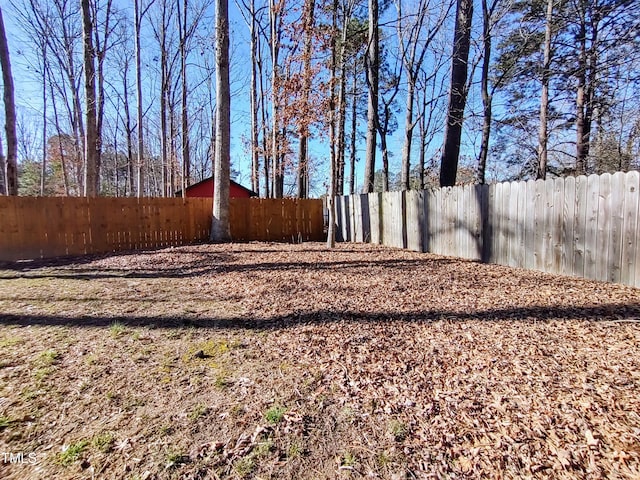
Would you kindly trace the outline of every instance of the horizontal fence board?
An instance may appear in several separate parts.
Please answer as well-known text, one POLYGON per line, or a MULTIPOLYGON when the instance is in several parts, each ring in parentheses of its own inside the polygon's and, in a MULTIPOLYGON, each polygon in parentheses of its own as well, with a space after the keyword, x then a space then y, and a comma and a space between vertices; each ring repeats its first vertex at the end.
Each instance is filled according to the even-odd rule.
POLYGON ((481 185, 439 188, 421 191, 374 193, 360 196, 361 201, 351 200, 352 213, 348 220, 352 230, 358 230, 358 225, 369 224, 371 235, 355 233, 356 241, 367 241, 432 253, 606 281, 611 281, 640 287, 640 220, 640 172, 595 175, 481 185))

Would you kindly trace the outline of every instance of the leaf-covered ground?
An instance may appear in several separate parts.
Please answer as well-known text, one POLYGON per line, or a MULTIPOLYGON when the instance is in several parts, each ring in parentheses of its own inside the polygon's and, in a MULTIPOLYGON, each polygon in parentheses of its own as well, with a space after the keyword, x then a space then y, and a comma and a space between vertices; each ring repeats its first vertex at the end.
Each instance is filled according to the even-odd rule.
POLYGON ((340 245, 331 252, 319 244, 259 244, 194 246, 119 256, 3 266, 0 270, 0 479, 155 479, 254 478, 258 479, 403 478, 640 478, 640 290, 613 285, 367 245, 340 245))

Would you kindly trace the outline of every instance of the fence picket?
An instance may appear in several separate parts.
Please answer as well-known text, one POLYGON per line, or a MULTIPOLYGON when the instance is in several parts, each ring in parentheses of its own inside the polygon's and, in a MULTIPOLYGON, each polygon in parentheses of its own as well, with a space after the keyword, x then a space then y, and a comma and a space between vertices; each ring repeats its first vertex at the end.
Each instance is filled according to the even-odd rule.
POLYGON ((622 236, 621 271, 621 283, 638 286, 637 284, 640 278, 636 278, 636 269, 637 253, 635 240, 637 235, 638 221, 638 203, 640 183, 640 173, 635 172, 629 172, 625 175, 624 196, 624 228, 622 236))

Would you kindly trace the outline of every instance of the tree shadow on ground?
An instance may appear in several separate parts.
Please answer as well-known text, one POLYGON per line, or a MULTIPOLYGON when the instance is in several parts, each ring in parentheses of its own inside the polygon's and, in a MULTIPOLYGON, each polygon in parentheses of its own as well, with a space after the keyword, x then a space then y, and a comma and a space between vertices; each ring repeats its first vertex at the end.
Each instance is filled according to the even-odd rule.
POLYGON ((311 261, 293 261, 250 263, 229 263, 233 258, 215 253, 209 254, 200 252, 198 258, 192 261, 181 261, 178 265, 164 264, 135 265, 121 268, 92 266, 88 267, 79 267, 75 264, 70 264, 70 269, 58 268, 33 268, 21 270, 11 270, 7 273, 0 272, 0 279, 37 278, 54 278, 76 280, 84 280, 114 278, 140 279, 163 278, 187 278, 229 273, 242 273, 271 271, 334 270, 338 271, 365 268, 380 267, 403 270, 421 268, 433 268, 447 264, 472 261, 448 258, 400 259, 368 260, 346 260, 315 262, 311 261))
POLYGON ((555 320, 608 321, 640 322, 640 303, 613 303, 594 306, 574 307, 559 307, 539 306, 492 309, 470 313, 444 310, 429 310, 405 312, 359 312, 322 310, 299 313, 292 313, 262 318, 253 318, 245 316, 198 317, 94 315, 68 316, 57 316, 38 314, 0 314, 0 325, 9 326, 48 326, 71 327, 108 327, 116 321, 130 327, 145 327, 163 329, 192 328, 216 330, 221 329, 277 330, 305 325, 319 325, 353 323, 435 322, 440 321, 458 322, 473 321, 504 322, 531 322, 555 320))

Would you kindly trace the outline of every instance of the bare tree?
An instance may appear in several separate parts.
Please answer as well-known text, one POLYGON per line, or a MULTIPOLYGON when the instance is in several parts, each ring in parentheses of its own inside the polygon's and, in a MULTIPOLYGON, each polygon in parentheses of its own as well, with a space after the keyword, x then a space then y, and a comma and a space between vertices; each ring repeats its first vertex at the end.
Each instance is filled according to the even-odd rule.
POLYGON ((336 133, 336 97, 335 86, 337 62, 337 41, 336 34, 337 30, 338 0, 333 0, 331 42, 330 76, 329 81, 329 136, 330 150, 329 189, 327 197, 328 219, 327 248, 335 248, 336 207, 335 206, 336 186, 337 168, 336 149, 334 145, 336 133))
POLYGON ((473 0, 457 0, 456 22, 455 26, 450 88, 449 95, 449 103, 440 173, 440 186, 452 186, 456 184, 456 179, 463 121, 467 95, 467 84, 468 60, 470 45, 471 26, 473 11, 473 0))
POLYGON ((217 107, 216 124, 216 144, 215 155, 213 213, 211 240, 215 242, 225 242, 231 239, 229 220, 230 155, 230 96, 229 73, 229 35, 228 0, 216 0, 216 103, 217 107))
POLYGON ((549 90, 549 85, 551 73, 551 54, 552 28, 554 0, 547 0, 544 43, 543 50, 542 83, 540 105, 538 144, 538 158, 537 179, 545 179, 546 175, 548 160, 548 151, 547 147, 548 139, 549 90))
POLYGON ((260 43, 258 14, 255 0, 246 1, 242 0, 242 8, 240 10, 249 29, 250 38, 251 72, 250 97, 251 119, 251 182, 253 191, 259 193, 260 189, 259 157, 260 157, 259 135, 258 118, 260 106, 258 102, 258 91, 259 47, 260 43))
POLYGON ((369 32, 366 61, 367 73, 368 99, 367 122, 366 153, 366 160, 363 189, 363 193, 373 192, 374 188, 375 162, 376 152, 376 134, 378 127, 377 123, 378 105, 378 91, 379 45, 378 18, 378 0, 369 0, 369 32))
POLYGON ((1 7, 0 9, 0 65, 2 69, 4 89, 5 119, 5 127, 7 143, 7 153, 5 163, 5 194, 14 196, 18 194, 17 150, 16 116, 13 80, 11 68, 10 56, 1 7))
MULTIPOLYGON (((311 80, 312 82, 311 64, 314 18, 315 0, 305 0, 304 9, 304 28, 303 77, 303 103, 308 107, 311 91, 311 80)), ((304 118, 300 123, 299 134, 299 156, 297 182, 298 190, 298 198, 307 198, 309 189, 308 179, 309 180, 308 158, 309 132, 308 118, 304 118)))
POLYGON ((99 171, 100 167, 99 150, 99 144, 100 140, 98 135, 96 122, 97 118, 95 82, 95 54, 93 46, 93 21, 90 9, 90 0, 81 0, 83 27, 83 47, 84 59, 86 112, 85 151, 86 166, 85 171, 85 188, 84 192, 85 196, 94 197, 98 195, 99 189, 99 171))
POLYGON ((142 79, 141 60, 141 34, 142 20, 149 8, 154 2, 154 0, 150 0, 146 7, 142 7, 142 0, 134 0, 134 27, 135 49, 136 75, 137 118, 138 148, 137 168, 136 193, 138 197, 144 196, 144 138, 143 115, 142 79))

